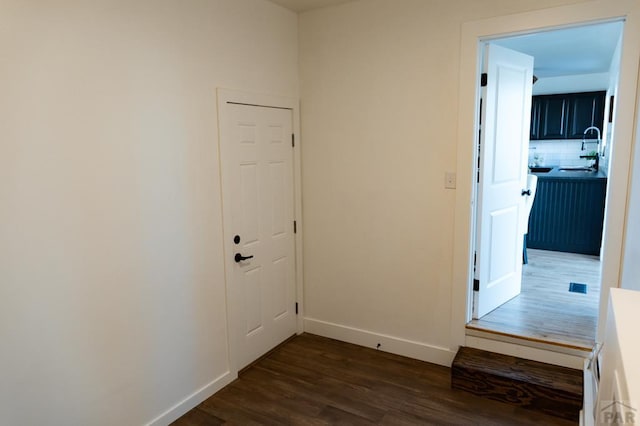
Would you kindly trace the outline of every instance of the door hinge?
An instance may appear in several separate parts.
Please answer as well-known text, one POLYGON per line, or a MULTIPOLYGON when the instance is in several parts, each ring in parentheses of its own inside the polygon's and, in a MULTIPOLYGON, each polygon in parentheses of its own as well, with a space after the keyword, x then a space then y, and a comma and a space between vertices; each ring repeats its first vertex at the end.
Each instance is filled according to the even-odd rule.
POLYGON ((295 147, 295 136, 292 132, 291 138, 292 142, 292 147, 295 147))
POLYGON ((296 302, 295 305, 295 314, 298 315, 299 310, 298 306, 298 302, 296 302))
POLYGON ((293 224, 294 234, 298 233, 297 232, 297 221, 294 220, 293 224))
POLYGON ((487 73, 482 73, 481 76, 481 87, 486 87, 488 82, 488 77, 487 73))
POLYGON ((473 284, 473 291, 479 291, 480 283, 478 279, 474 279, 473 284))

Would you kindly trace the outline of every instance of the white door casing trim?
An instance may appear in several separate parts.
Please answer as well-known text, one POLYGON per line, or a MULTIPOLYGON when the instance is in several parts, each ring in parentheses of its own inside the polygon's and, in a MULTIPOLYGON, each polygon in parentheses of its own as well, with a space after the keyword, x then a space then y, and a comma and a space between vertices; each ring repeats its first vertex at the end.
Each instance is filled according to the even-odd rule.
MULTIPOLYGON (((297 223, 297 231, 294 235, 295 249, 295 281, 296 301, 298 305, 298 314, 296 320, 296 333, 300 335, 303 331, 304 306, 303 301, 303 261, 302 250, 303 232, 302 228, 301 175, 300 135, 299 99, 266 94, 260 94, 230 89, 218 88, 217 93, 218 125, 218 159, 222 161, 220 154, 220 126, 226 122, 227 104, 231 103, 282 108, 292 110, 293 131, 295 143, 293 154, 294 188, 294 219, 297 223)), ((227 247, 223 242, 223 249, 225 257, 225 282, 227 299, 226 303, 227 333, 227 354, 229 371, 237 378, 238 368, 235 364, 237 349, 235 340, 232 334, 234 320, 230 312, 228 296, 230 292, 229 286, 233 283, 232 274, 234 264, 232 255, 227 247)), ((221 187, 220 194, 224 221, 225 211, 228 207, 224 205, 222 191, 222 176, 220 176, 221 187)), ((232 237, 224 234, 224 223, 223 221, 222 229, 225 240, 232 237)), ((223 168, 220 163, 220 174, 223 168)))
MULTIPOLYGON (((636 96, 638 79, 638 62, 640 58, 640 7, 635 0, 597 0, 583 3, 463 23, 461 34, 457 166, 458 185, 456 195, 454 238, 451 327, 451 345, 453 349, 465 344, 465 326, 471 316, 473 265, 473 238, 474 234, 476 138, 478 128, 479 74, 481 42, 510 35, 620 19, 626 20, 623 37, 618 96, 616 104, 614 151, 607 191, 607 212, 605 218, 603 241, 602 287, 604 295, 608 289, 619 285, 626 212, 629 193, 629 180, 632 150, 635 143, 636 96)), ((601 297, 597 341, 602 340, 607 302, 607 297, 601 297)))

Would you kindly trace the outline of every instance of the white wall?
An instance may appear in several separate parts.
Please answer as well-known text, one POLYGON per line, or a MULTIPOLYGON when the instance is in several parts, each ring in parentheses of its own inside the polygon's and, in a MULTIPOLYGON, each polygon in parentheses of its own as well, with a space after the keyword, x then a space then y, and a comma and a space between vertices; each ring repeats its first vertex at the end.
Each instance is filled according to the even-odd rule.
MULTIPOLYGON (((632 164, 630 193, 626 220, 624 258, 622 264, 622 288, 636 290, 640 291, 640 190, 640 149, 636 145, 632 164)), ((640 133, 640 119, 636 131, 640 133)))
POLYGON ((600 160, 603 169, 609 174, 609 169, 611 162, 612 147, 615 133, 612 125, 616 109, 611 110, 611 97, 613 97, 614 101, 619 99, 618 92, 620 77, 620 66, 622 43, 622 34, 621 34, 615 50, 613 54, 609 71, 609 81, 605 99, 604 120, 602 136, 604 148, 601 148, 604 155, 600 160))
MULTIPOLYGON (((137 0, 55 1, 3 0, 0 17, 0 248, 0 425, 139 425, 150 421, 203 387, 211 392, 228 370, 215 90, 218 86, 297 97, 297 16, 264 0, 137 0)), ((171 414, 158 422, 170 421, 171 414)))
POLYGON ((425 347, 426 358, 444 363, 451 357, 451 306, 455 191, 444 189, 444 172, 456 170, 456 153, 461 22, 577 2, 552 0, 534 2, 503 0, 481 1, 367 0, 301 14, 300 21, 301 118, 303 129, 303 186, 305 278, 305 315, 308 329, 365 343, 384 337, 391 344, 425 347))

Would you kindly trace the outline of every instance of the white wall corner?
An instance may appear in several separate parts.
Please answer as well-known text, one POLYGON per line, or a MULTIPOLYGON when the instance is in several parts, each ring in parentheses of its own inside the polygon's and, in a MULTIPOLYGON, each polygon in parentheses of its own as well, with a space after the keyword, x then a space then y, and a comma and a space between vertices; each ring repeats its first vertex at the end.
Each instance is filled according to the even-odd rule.
POLYGON ((450 349, 373 332, 310 318, 304 318, 305 332, 357 345, 375 349, 379 343, 380 345, 379 350, 410 358, 445 366, 450 367, 456 352, 450 350, 450 349))

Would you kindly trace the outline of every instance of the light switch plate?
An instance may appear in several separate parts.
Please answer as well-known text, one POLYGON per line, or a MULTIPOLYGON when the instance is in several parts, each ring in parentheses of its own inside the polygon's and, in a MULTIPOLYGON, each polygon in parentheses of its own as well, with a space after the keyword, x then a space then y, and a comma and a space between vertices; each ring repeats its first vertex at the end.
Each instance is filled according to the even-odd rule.
POLYGON ((445 172, 445 188, 448 189, 455 189, 456 187, 456 173, 454 172, 445 172))

